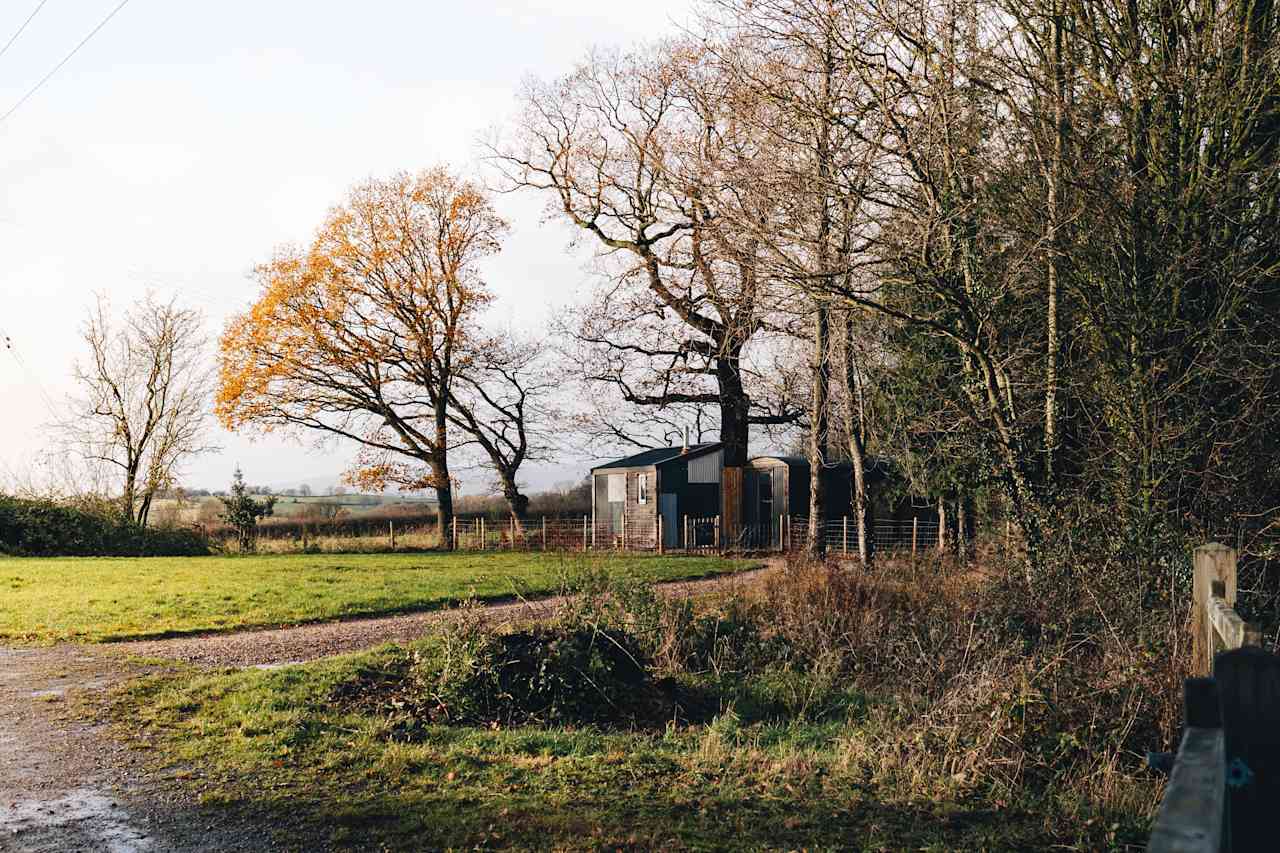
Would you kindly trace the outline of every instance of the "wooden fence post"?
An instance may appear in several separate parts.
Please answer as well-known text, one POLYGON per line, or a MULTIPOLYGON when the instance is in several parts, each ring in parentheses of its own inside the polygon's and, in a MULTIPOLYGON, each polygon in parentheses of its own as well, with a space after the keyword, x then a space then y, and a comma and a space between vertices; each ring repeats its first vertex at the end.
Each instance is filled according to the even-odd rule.
POLYGON ((455 515, 451 520, 451 550, 458 550, 459 547, 457 537, 457 518, 455 515))
POLYGON ((389 527, 390 548, 395 551, 396 545, 396 539, 393 519, 388 521, 389 527))
POLYGON ((1213 628, 1208 616, 1208 606, 1212 597, 1214 580, 1223 583, 1224 599, 1229 606, 1234 607, 1237 595, 1237 555, 1235 550, 1219 543, 1211 543, 1195 549, 1193 557, 1193 665, 1197 675, 1207 676, 1212 674, 1215 645, 1212 634, 1213 628))
POLYGON ((918 517, 913 517, 912 534, 912 544, 911 549, 913 561, 917 554, 918 528, 918 517))
POLYGON ((721 516, 716 516, 713 520, 713 547, 718 550, 720 547, 721 542, 720 538, 721 528, 721 516))
POLYGON ((486 520, 483 516, 479 519, 480 539, 480 550, 487 550, 487 537, 486 520))
POLYGON ((848 516, 844 516, 842 519, 843 528, 842 533, 843 554, 847 557, 848 551, 848 516))
POLYGON ((664 553, 663 531, 663 518, 661 514, 659 514, 656 519, 656 528, 657 534, 656 549, 658 554, 661 555, 664 553))
POLYGON ((542 549, 545 553, 547 549, 547 528, 546 517, 545 514, 542 518, 542 549))
POLYGON ((621 518, 621 548, 624 553, 626 552, 627 539, 625 507, 624 507, 621 518))
POLYGON ((588 549, 588 517, 584 514, 583 523, 583 552, 586 553, 588 549))

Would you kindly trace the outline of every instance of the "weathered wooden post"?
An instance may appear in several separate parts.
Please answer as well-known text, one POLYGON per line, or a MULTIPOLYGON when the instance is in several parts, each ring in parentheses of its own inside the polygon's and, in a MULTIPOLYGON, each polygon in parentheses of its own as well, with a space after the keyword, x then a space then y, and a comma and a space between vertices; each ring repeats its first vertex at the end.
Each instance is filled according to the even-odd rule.
POLYGON ((627 546, 627 533, 625 509, 624 507, 621 518, 621 550, 625 553, 627 546))
POLYGON ((584 515, 583 522, 583 551, 585 554, 588 550, 588 516, 584 515))
POLYGON ((845 556, 847 557, 848 551, 848 515, 842 518, 843 527, 842 534, 842 549, 845 556))
POLYGON ((545 553, 547 549, 547 526, 545 514, 542 518, 542 549, 545 553))
POLYGON ((913 517, 911 550, 913 561, 916 557, 917 553, 918 531, 918 517, 913 517))
POLYGON ((457 518, 455 515, 451 521, 451 550, 458 550, 459 548, 457 536, 457 518))
POLYGON ((395 550, 396 546, 396 539, 395 534, 394 523, 393 519, 388 521, 389 529, 390 550, 395 550))
POLYGON ((664 553, 663 530, 663 519, 660 513, 656 520, 656 528, 657 534, 656 549, 658 554, 661 555, 664 553))
POLYGON ((1213 581, 1220 581, 1223 585, 1223 597, 1228 606, 1234 607, 1237 594, 1237 555, 1235 550, 1219 543, 1212 543, 1196 548, 1193 557, 1193 665, 1197 675, 1207 676, 1212 674, 1213 658, 1216 651, 1212 626, 1207 611, 1213 595, 1213 581))
POLYGON ((937 500, 937 518, 938 520, 936 550, 940 555, 945 553, 946 545, 946 510, 944 498, 940 497, 937 500))
POLYGON ((713 547, 717 550, 719 550, 721 542, 721 516, 716 516, 713 520, 713 547))
POLYGON ((480 550, 487 550, 487 539, 486 520, 482 515, 479 520, 480 542, 480 550))

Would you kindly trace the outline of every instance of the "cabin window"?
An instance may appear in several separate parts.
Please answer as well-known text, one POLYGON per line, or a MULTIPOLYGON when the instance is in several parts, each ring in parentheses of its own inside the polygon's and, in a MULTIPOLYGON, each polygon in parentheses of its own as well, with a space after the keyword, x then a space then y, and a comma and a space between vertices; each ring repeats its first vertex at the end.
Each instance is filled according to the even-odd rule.
POLYGON ((626 474, 610 474, 608 477, 608 502, 613 503, 624 503, 626 495, 626 474))
POLYGON ((649 492, 648 477, 648 473, 642 473, 638 475, 638 504, 647 504, 649 492))

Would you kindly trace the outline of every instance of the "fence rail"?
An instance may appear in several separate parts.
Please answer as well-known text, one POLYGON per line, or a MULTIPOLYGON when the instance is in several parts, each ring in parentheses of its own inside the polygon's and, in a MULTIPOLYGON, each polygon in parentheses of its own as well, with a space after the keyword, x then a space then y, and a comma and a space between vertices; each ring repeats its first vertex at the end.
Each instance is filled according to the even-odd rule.
POLYGON ((1280 658, 1260 649, 1261 634, 1235 612, 1237 551, 1216 543, 1197 548, 1194 555, 1192 635, 1195 676, 1184 683, 1184 731, 1147 848, 1154 853, 1217 853, 1275 849, 1271 817, 1280 789, 1276 776, 1280 768, 1280 658))

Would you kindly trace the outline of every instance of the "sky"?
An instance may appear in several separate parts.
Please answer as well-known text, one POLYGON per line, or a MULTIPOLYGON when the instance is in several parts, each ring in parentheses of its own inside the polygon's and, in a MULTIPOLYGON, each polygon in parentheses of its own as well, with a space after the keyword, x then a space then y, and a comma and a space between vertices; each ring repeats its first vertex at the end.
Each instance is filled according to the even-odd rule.
MULTIPOLYGON (((559 77, 593 45, 627 45, 668 34, 689 20, 691 0, 649 0, 641 6, 612 0, 471 0, 465 3, 351 0, 130 0, 64 67, 0 124, 0 334, 9 337, 13 349, 0 351, 0 472, 25 474, 48 449, 50 413, 72 390, 72 362, 84 352, 78 332, 98 292, 119 309, 149 291, 203 311, 211 338, 257 295, 247 271, 284 242, 304 242, 346 189, 363 178, 444 163, 477 175, 482 170, 480 140, 511 117, 522 79, 559 77)), ((496 199, 513 232, 485 273, 496 296, 493 319, 497 324, 537 329, 555 309, 579 297, 591 278, 586 250, 571 250, 565 226, 543 220, 543 198, 507 195, 496 199)), ((355 452, 347 445, 316 448, 278 436, 252 440, 215 429, 213 439, 223 449, 190 462, 185 480, 191 487, 224 488, 238 463, 250 482, 282 487, 335 483, 355 452)), ((0 116, 7 111, 119 4, 119 0, 48 0, 0 59, 0 116)), ((41 0, 0 0, 0 46, 10 38, 41 0)), ((525 478, 534 490, 584 475, 586 461, 529 470, 525 478)), ((463 493, 482 492, 483 476, 464 478, 463 493)))

